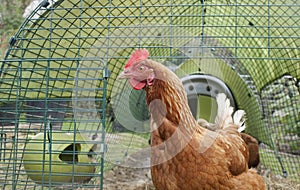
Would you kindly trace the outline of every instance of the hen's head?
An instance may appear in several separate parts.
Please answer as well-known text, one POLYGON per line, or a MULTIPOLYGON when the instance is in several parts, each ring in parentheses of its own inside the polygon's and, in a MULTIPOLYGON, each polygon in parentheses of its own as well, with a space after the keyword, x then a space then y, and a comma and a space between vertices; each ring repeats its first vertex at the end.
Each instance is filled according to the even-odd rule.
POLYGON ((154 70, 150 67, 148 58, 149 54, 149 52, 145 49, 136 49, 132 54, 129 59, 125 66, 123 71, 121 73, 118 78, 123 79, 128 78, 129 80, 130 85, 136 90, 140 90, 147 86, 148 84, 148 86, 152 85, 155 75, 154 70))

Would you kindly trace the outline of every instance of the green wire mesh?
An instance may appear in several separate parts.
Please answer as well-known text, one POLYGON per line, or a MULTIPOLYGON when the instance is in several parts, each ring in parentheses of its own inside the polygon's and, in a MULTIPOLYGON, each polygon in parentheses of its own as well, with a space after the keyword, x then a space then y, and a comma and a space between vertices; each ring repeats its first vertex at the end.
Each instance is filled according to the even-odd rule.
POLYGON ((24 22, 17 33, 10 39, 10 46, 1 65, 0 76, 0 125, 1 129, 0 182, 2 189, 36 189, 62 186, 66 188, 102 188, 104 165, 108 168, 115 164, 123 164, 128 156, 148 147, 149 131, 149 116, 144 99, 145 94, 141 91, 132 91, 127 84, 115 80, 128 57, 135 48, 147 48, 150 52, 151 58, 165 64, 180 77, 191 75, 210 75, 223 81, 230 90, 238 108, 243 109, 247 112, 246 132, 257 138, 261 143, 260 150, 261 162, 274 173, 284 175, 294 180, 299 180, 299 163, 300 97, 299 93, 300 67, 299 53, 300 41, 300 6, 297 0, 281 1, 277 0, 223 1, 175 0, 171 1, 129 0, 124 1, 70 0, 43 1, 24 22), (35 174, 40 175, 38 179, 31 176, 35 174))

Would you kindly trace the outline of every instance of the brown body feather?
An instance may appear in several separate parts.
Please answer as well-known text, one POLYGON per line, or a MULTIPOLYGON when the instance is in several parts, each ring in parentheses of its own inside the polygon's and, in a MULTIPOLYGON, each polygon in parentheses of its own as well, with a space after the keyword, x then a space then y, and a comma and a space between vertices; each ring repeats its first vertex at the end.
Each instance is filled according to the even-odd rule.
POLYGON ((158 190, 169 189, 183 189, 187 190, 192 189, 265 189, 263 180, 255 171, 249 170, 247 165, 248 155, 247 146, 237 130, 237 126, 231 126, 218 133, 210 131, 198 125, 189 109, 185 92, 181 83, 177 76, 160 64, 154 62, 149 64, 154 70, 158 79, 154 80, 153 85, 146 87, 146 98, 151 116, 152 135, 151 144, 153 148, 151 154, 151 161, 152 165, 151 170, 154 185, 158 190))
POLYGON ((249 168, 254 167, 252 168, 257 167, 260 161, 259 152, 259 145, 257 140, 253 137, 245 133, 241 133, 241 135, 242 139, 246 142, 249 152, 249 159, 248 164, 249 168))
MULTIPOLYGON (((249 168, 253 168, 257 167, 260 161, 259 152, 259 145, 257 140, 253 137, 245 133, 240 133, 240 134, 242 138, 245 142, 247 146, 249 152, 248 167, 249 168)), ((205 128, 210 130, 213 131, 224 130, 221 128, 220 130, 219 126, 214 123, 210 123, 205 120, 201 118, 200 117, 197 121, 199 125, 200 125, 205 128)))
MULTIPOLYGON (((240 133, 240 134, 242 138, 245 142, 247 146, 249 152, 248 167, 249 168, 253 168, 257 167, 260 161, 259 152, 259 145, 257 140, 253 137, 245 133, 240 133)), ((203 125, 205 125, 204 127, 208 129, 213 131, 217 131, 218 129, 215 128, 216 125, 209 123, 206 121, 202 119, 198 119, 198 123, 202 126, 204 126, 199 123, 206 123, 203 125)))

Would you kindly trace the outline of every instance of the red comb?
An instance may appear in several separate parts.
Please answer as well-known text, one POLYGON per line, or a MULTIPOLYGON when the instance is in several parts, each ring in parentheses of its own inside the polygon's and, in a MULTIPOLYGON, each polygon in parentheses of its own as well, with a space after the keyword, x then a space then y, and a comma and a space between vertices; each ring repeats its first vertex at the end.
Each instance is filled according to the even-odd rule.
POLYGON ((131 55, 126 65, 125 64, 125 68, 126 68, 132 65, 137 62, 148 59, 149 55, 149 54, 148 50, 144 49, 136 49, 131 55))

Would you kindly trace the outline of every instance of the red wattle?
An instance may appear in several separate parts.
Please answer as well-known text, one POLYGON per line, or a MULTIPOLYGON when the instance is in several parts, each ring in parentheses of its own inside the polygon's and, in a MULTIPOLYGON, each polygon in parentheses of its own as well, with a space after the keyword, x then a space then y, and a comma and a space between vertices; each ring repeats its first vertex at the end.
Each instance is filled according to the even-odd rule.
POLYGON ((146 83, 141 81, 136 80, 132 78, 130 79, 129 80, 130 85, 134 88, 132 89, 139 90, 143 89, 146 85, 146 83))

